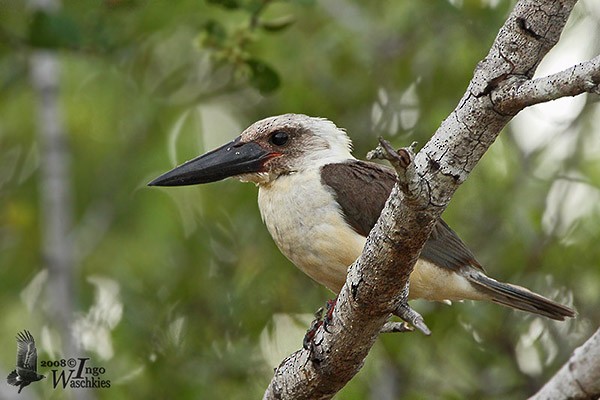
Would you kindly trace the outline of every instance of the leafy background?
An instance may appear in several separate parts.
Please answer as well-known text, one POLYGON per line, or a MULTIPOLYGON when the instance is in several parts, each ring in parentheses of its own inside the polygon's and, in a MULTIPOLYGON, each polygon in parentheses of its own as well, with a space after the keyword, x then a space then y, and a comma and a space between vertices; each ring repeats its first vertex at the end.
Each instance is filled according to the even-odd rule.
MULTIPOLYGON (((171 167, 237 136, 246 125, 266 116, 291 112, 327 117, 348 130, 359 158, 376 145, 378 135, 386 137, 398 147, 416 141, 423 145, 460 99, 478 61, 483 58, 514 2, 501 0, 407 1, 361 2, 348 0, 220 0, 163 2, 138 0, 64 1, 52 11, 38 11, 31 2, 0 0, 0 350, 0 372, 5 375, 14 367, 15 333, 28 328, 36 337, 41 361, 83 355, 105 369, 112 388, 91 390, 53 389, 49 379, 29 386, 21 398, 212 398, 235 399, 260 398, 279 360, 299 346, 312 313, 333 295, 304 276, 279 253, 261 222, 256 203, 256 188, 230 180, 206 186, 169 189, 148 188, 144 184, 171 167), (79 348, 67 355, 56 316, 47 304, 55 295, 42 250, 44 226, 40 196, 42 147, 38 131, 39 102, 31 82, 32 55, 43 50, 55 55, 60 65, 60 111, 67 138, 72 205, 73 311, 69 328, 79 348)), ((415 334, 381 336, 358 376, 339 393, 339 399, 502 398, 519 400, 536 391, 598 326, 600 203, 600 140, 597 129, 600 113, 596 97, 582 96, 528 109, 511 123, 452 201, 445 218, 470 246, 492 276, 526 286, 578 308, 578 319, 559 324, 489 304, 466 302, 452 305, 414 302, 434 333, 430 338, 415 334)), ((559 44, 540 68, 540 72, 554 72, 599 53, 600 10, 595 0, 579 3, 559 44)), ((0 398, 14 398, 16 389, 1 384, 0 398)))

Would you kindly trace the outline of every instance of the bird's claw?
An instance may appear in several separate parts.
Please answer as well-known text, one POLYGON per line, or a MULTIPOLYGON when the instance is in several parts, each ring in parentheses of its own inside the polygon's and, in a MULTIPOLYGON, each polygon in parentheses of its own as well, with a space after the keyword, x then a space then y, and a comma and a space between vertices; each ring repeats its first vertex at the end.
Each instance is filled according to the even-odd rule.
POLYGON ((325 315, 323 319, 323 326, 324 330, 328 333, 331 333, 328 329, 329 326, 332 325, 333 319, 333 313, 337 299, 337 298, 332 300, 331 299, 327 301, 326 306, 326 311, 325 315))
POLYGON ((411 308, 405 303, 398 306, 394 312, 394 314, 420 331, 427 336, 432 335, 430 330, 425 323, 423 317, 417 312, 411 308))
POLYGON ((323 311, 325 310, 321 306, 314 314, 315 319, 312 321, 310 326, 305 335, 303 341, 303 349, 309 350, 318 329, 323 323, 322 316, 323 318, 323 311))
POLYGON ((414 331, 414 327, 408 323, 404 321, 400 322, 394 321, 387 321, 382 328, 380 332, 383 333, 397 333, 412 332, 414 331))
POLYGON ((303 341, 303 349, 310 350, 311 346, 314 344, 313 341, 318 330, 322 326, 327 333, 331 333, 327 328, 332 325, 333 317, 333 312, 337 299, 328 300, 326 304, 325 309, 322 307, 317 310, 314 315, 315 317, 305 335, 303 341))

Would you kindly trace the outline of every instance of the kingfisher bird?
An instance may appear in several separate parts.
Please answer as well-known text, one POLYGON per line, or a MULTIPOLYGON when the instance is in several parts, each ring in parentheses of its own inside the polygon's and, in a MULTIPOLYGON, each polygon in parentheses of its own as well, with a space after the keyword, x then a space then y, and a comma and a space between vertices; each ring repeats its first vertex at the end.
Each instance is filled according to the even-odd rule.
MULTIPOLYGON (((358 160, 351 154, 352 144, 345 131, 326 119, 297 114, 286 114, 260 120, 247 128, 233 141, 184 163, 150 182, 149 186, 179 186, 209 183, 232 177, 244 182, 254 182, 258 187, 258 204, 263 221, 281 252, 304 273, 337 294, 345 282, 348 268, 361 254, 368 234, 375 224, 396 181, 396 175, 393 169, 376 163, 358 160)), ((409 281, 409 299, 424 299, 434 301, 486 300, 560 321, 575 316, 574 310, 517 285, 501 282, 489 277, 471 251, 451 228, 440 218, 437 222, 417 261, 409 281)))

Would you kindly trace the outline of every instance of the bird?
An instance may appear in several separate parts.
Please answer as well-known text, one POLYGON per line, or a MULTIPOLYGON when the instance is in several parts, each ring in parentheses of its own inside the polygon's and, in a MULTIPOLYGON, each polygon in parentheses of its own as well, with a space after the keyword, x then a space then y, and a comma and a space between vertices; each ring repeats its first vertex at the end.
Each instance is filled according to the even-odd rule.
MULTIPOLYGON (((360 255, 366 242, 366 238, 378 219, 396 181, 396 175, 392 168, 377 163, 356 159, 352 154, 352 143, 346 132, 327 119, 299 114, 284 114, 263 119, 251 125, 232 141, 182 164, 151 181, 148 186, 180 186, 210 183, 232 177, 244 182, 252 182, 258 186, 258 205, 263 220, 277 247, 290 261, 311 278, 337 294, 345 282, 348 268, 360 255)), ((433 301, 487 300, 516 309, 558 320, 576 316, 574 310, 520 286, 498 281, 488 276, 472 252, 443 219, 438 218, 409 278, 409 300, 422 299, 433 301)))
POLYGON ((37 373, 37 352, 34 339, 32 335, 29 331, 25 330, 18 333, 16 337, 17 345, 16 369, 11 372, 7 377, 7 382, 12 385, 19 386, 18 394, 22 389, 32 383, 45 378, 45 376, 37 373))

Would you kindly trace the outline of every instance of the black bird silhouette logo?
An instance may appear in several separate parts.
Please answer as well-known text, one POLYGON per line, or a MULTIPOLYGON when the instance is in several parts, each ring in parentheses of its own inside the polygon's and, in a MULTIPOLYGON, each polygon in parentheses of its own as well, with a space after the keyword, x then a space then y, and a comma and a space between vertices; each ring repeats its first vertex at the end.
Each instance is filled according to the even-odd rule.
POLYGON ((12 385, 19 386, 18 394, 22 389, 31 383, 45 378, 45 376, 37 373, 37 351, 35 345, 35 340, 29 331, 25 330, 18 333, 16 337, 17 345, 16 369, 11 372, 7 377, 7 382, 12 385))

